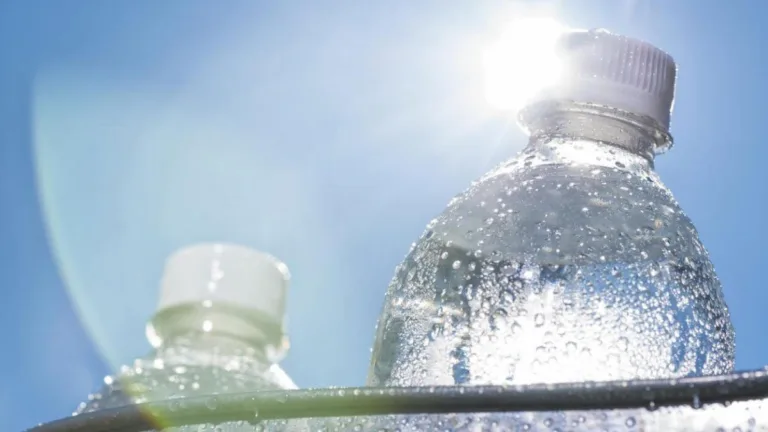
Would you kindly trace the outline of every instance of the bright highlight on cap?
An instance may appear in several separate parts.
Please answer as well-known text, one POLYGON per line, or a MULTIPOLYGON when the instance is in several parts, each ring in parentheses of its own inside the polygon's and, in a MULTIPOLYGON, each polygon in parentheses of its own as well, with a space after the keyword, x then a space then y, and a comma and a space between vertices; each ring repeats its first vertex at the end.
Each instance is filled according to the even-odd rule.
POLYGON ((500 40, 484 51, 485 99, 494 107, 505 110, 516 110, 520 108, 542 88, 555 84, 562 74, 562 65, 555 51, 557 40, 568 29, 551 18, 528 18, 511 22, 502 34, 500 40))

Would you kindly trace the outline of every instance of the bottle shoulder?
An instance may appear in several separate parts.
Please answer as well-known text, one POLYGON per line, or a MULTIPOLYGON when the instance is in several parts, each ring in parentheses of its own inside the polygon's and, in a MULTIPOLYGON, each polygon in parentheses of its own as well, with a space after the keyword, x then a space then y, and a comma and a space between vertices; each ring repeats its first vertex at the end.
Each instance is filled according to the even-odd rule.
POLYGON ((138 403, 213 394, 295 389, 296 386, 287 374, 276 364, 268 364, 258 361, 253 357, 242 357, 218 354, 212 351, 167 349, 155 351, 144 357, 135 360, 132 366, 123 365, 117 375, 105 377, 103 387, 97 392, 89 395, 88 400, 80 404, 75 413, 88 412, 138 403))
POLYGON ((517 259, 525 256, 540 262, 560 264, 586 260, 611 260, 622 261, 653 258, 672 258, 677 255, 706 260, 706 252, 700 242, 694 226, 655 172, 635 157, 610 153, 612 149, 605 149, 603 157, 592 156, 589 161, 578 161, 560 156, 554 157, 551 150, 527 152, 497 167, 452 200, 440 216, 431 222, 424 236, 435 236, 463 249, 484 252, 499 251, 517 259))

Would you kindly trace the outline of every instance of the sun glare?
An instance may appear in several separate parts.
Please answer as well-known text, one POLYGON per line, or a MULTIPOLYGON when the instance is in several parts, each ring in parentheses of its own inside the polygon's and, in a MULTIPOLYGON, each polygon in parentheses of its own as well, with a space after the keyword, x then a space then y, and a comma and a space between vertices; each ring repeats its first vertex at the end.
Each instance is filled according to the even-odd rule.
POLYGON ((507 26, 500 39, 484 52, 485 95, 488 103, 497 108, 505 110, 518 110, 539 90, 556 82, 562 73, 562 66, 555 53, 555 44, 558 38, 567 28, 550 18, 528 18, 514 21, 507 26))

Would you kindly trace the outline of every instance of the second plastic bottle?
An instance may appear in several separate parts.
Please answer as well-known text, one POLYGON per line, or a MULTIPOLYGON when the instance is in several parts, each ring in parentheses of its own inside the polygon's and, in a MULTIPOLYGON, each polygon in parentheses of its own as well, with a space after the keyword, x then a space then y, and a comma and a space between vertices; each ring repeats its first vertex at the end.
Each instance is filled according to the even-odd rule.
MULTIPOLYGON (((240 246, 228 244, 200 244, 177 251, 166 262, 158 311, 147 325, 147 336, 154 349, 149 355, 135 360, 133 366, 124 366, 117 377, 106 376, 104 388, 79 406, 77 414, 132 404, 195 396, 275 390, 296 389, 295 384, 277 363, 285 354, 288 348, 284 325, 285 300, 289 279, 287 266, 272 256, 240 246)), ((203 425, 180 429, 193 430, 251 431, 253 427, 246 424, 229 424, 216 428, 212 425, 203 425)), ((158 419, 158 430, 163 428, 162 419, 158 419)), ((276 424, 270 429, 283 429, 276 424)))

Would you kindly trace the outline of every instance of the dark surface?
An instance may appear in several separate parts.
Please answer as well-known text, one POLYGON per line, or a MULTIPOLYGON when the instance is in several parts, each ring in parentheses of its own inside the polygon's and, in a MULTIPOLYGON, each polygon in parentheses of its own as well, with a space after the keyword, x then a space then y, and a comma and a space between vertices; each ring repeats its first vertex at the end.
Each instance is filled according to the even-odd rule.
POLYGON ((220 423, 234 421, 261 422, 265 420, 310 417, 335 417, 398 414, 424 414, 535 411, 601 410, 636 408, 654 409, 686 405, 726 404, 731 402, 768 397, 768 374, 762 370, 729 375, 689 378, 675 381, 659 380, 504 387, 494 386, 412 388, 350 388, 248 393, 236 395, 202 397, 143 404, 85 414, 63 419, 33 428, 28 432, 119 432, 137 432, 153 429, 162 418, 163 427, 207 423, 220 423))

